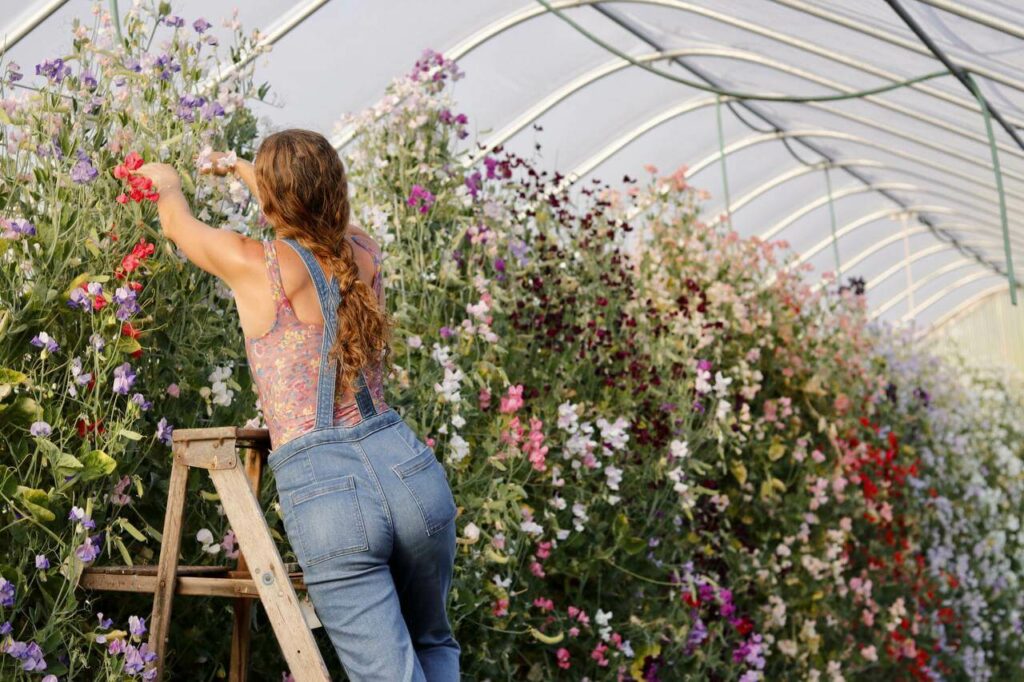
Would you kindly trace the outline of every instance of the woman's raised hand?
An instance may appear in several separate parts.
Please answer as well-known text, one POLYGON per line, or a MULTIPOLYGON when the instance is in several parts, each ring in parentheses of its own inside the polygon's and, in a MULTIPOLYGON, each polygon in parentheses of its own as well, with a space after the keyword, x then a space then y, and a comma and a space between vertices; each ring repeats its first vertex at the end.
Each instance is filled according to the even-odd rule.
POLYGON ((234 152, 212 152, 204 157, 200 158, 197 165, 200 173, 205 174, 211 174, 222 176, 229 174, 233 171, 237 162, 237 158, 234 152))
POLYGON ((145 163, 134 172, 148 178, 153 182, 153 189, 160 193, 166 192, 180 188, 181 184, 180 176, 174 167, 165 163, 145 163))

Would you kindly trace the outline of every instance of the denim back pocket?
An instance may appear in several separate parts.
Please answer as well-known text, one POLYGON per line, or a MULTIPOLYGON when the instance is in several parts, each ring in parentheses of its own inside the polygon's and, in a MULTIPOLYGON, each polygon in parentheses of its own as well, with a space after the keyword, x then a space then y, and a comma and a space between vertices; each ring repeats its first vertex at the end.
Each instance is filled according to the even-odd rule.
POLYGON ((456 506, 443 465, 438 461, 432 450, 426 448, 418 454, 391 467, 394 472, 407 488, 414 499, 423 518, 427 536, 432 535, 446 526, 453 520, 456 514, 456 506))
POLYGON ((310 483, 292 491, 290 495, 291 510, 298 537, 296 551, 302 551, 302 557, 309 566, 337 556, 369 549, 367 535, 357 495, 355 476, 350 474, 310 483))

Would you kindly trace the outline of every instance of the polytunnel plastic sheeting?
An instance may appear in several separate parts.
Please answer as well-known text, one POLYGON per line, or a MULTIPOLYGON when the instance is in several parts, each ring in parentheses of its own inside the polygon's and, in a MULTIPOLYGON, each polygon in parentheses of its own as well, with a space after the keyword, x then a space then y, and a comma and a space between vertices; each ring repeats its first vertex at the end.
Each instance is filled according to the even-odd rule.
MULTIPOLYGON (((372 105, 392 78, 404 73, 427 46, 456 56, 467 77, 455 85, 455 96, 481 143, 499 143, 528 156, 539 142, 541 166, 585 179, 596 176, 615 184, 625 175, 642 176, 647 163, 666 173, 687 164, 689 182, 710 192, 703 218, 712 222, 726 211, 720 148, 725 150, 732 225, 742 234, 784 239, 818 274, 839 266, 843 277, 864 277, 871 310, 886 320, 913 316, 921 330, 956 314, 959 306, 977 303, 985 292, 998 292, 1005 259, 991 154, 979 104, 952 75, 860 99, 816 103, 730 102, 721 110, 723 135, 719 139, 714 95, 649 73, 605 49, 532 0, 431 1, 255 0, 241 4, 239 18, 246 29, 259 28, 266 35, 295 24, 257 64, 257 77, 272 84, 273 103, 256 107, 275 127, 308 126, 347 142, 335 125, 343 113, 372 105), (822 165, 830 165, 831 202, 822 165)), ((938 71, 944 67, 885 1, 851 3, 844 0, 551 0, 551 4, 600 41, 675 76, 754 93, 821 95, 857 91, 938 71)), ((900 0, 900 4, 956 63, 972 71, 980 90, 1011 125, 1024 125, 1024 8, 996 0, 900 0)), ((42 10, 58 8, 9 52, 27 71, 67 41, 73 16, 92 20, 86 0, 1 1, 0 28, 9 35, 42 10)), ((1024 234, 1017 222, 1024 205, 1024 150, 996 124, 1013 248, 1023 262, 1024 234)), ((204 15, 227 44, 227 31, 218 21, 229 16, 236 2, 177 0, 172 9, 189 21, 204 15)))

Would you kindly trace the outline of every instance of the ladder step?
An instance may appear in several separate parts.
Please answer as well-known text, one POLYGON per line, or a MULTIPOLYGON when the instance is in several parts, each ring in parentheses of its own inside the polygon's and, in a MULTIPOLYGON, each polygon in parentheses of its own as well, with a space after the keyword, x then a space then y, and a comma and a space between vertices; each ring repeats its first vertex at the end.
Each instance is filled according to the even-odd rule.
MULTIPOLYGON (((179 566, 175 593, 183 595, 258 599, 260 594, 250 573, 219 566, 179 566)), ((158 582, 155 566, 140 565, 136 566, 115 566, 87 567, 83 571, 80 583, 81 587, 101 591, 123 591, 155 594, 158 582)), ((301 571, 293 571, 297 564, 285 564, 293 587, 297 591, 306 589, 301 571)))

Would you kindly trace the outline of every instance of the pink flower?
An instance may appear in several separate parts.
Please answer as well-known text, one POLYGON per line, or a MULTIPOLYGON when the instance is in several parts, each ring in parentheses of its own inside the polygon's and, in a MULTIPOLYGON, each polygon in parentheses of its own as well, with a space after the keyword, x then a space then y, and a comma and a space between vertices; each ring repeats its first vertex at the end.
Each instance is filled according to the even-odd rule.
POLYGON ((557 650, 556 655, 559 667, 563 669, 569 669, 570 665, 570 653, 567 648, 562 647, 557 650))
POLYGON ((419 185, 414 185, 411 189, 407 202, 409 206, 418 207, 421 214, 425 214, 429 211, 435 200, 434 196, 430 191, 419 185))
POLYGON ((479 404, 481 410, 486 410, 490 407, 491 395, 490 391, 486 388, 482 388, 480 391, 478 396, 479 404))
POLYGON ((530 566, 530 570, 532 574, 536 577, 541 578, 545 577, 545 573, 542 565, 538 561, 533 561, 530 566))
POLYGON ((541 609, 542 611, 547 612, 552 611, 554 607, 553 601, 549 598, 543 598, 539 597, 534 600, 533 605, 541 609))
POLYGON ((492 614, 497 617, 502 617, 508 614, 509 599, 505 598, 498 598, 492 610, 492 614))
POLYGON ((509 387, 507 396, 501 398, 499 410, 502 413, 513 413, 522 407, 524 403, 522 396, 523 390, 523 386, 520 384, 509 387))
POLYGON ((550 555, 552 543, 549 541, 544 541, 539 543, 538 544, 538 549, 536 554, 539 559, 547 559, 550 555))
POLYGON ((591 653, 591 658, 596 661, 599 666, 604 667, 608 666, 609 662, 605 656, 608 646, 603 643, 599 643, 591 653))

